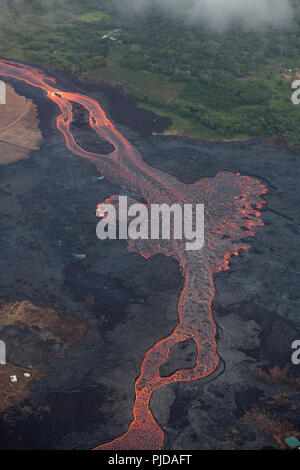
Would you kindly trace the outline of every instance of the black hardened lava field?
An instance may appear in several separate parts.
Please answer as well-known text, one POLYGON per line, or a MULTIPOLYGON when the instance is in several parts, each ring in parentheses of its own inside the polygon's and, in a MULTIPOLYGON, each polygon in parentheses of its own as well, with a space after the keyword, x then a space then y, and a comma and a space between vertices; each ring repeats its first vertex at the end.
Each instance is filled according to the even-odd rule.
POLYGON ((300 244, 300 0, 34 0, 0 0, 0 451, 19 451, 38 451, 24 457, 51 455, 62 449, 76 458, 90 456, 99 464, 140 468, 203 465, 203 457, 228 456, 280 456, 296 456, 300 446, 300 244))

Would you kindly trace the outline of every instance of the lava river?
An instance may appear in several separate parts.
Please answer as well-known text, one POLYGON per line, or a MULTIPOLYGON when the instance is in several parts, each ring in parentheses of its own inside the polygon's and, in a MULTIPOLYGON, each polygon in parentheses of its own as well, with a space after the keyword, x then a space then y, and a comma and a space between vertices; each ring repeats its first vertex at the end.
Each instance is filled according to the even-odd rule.
POLYGON ((202 178, 193 184, 184 184, 175 177, 147 165, 143 160, 141 153, 121 134, 107 117, 98 102, 91 98, 80 94, 61 91, 55 88, 55 80, 36 68, 0 59, 0 76, 17 79, 44 90, 50 100, 57 104, 61 112, 57 119, 57 128, 64 134, 67 148, 73 153, 94 163, 98 169, 113 183, 124 186, 129 190, 137 194, 149 204, 205 204, 205 244, 201 251, 185 251, 185 240, 128 240, 128 249, 148 258, 158 253, 175 258, 179 263, 184 280, 184 286, 178 302, 178 324, 172 333, 155 344, 147 351, 141 366, 140 374, 135 384, 135 401, 133 411, 134 418, 127 432, 113 441, 98 446, 96 450, 147 449, 157 450, 163 447, 164 434, 151 413, 150 404, 152 393, 160 387, 179 381, 194 381, 208 376, 218 367, 219 359, 215 337, 216 327, 213 319, 211 306, 214 295, 213 275, 222 270, 226 270, 231 256, 238 255, 240 250, 247 250, 249 246, 244 239, 255 235, 255 230, 263 224, 260 210, 264 203, 262 196, 268 191, 259 181, 249 177, 222 170, 213 178, 202 178), (80 147, 75 141, 69 127, 73 119, 72 102, 80 104, 89 112, 91 128, 115 148, 108 156, 89 152, 80 147), (161 377, 159 372, 161 364, 166 363, 173 345, 191 338, 197 346, 196 366, 192 368, 179 370, 169 377, 161 377))

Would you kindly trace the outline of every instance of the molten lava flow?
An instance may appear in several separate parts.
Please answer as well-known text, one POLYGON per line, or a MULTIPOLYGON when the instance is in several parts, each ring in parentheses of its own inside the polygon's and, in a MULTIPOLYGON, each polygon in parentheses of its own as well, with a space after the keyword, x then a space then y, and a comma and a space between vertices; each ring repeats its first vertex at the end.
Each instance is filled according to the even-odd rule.
POLYGON ((264 202, 261 197, 268 190, 258 181, 249 177, 224 171, 220 172, 213 178, 202 178, 192 185, 184 184, 174 177, 157 169, 150 167, 144 162, 140 153, 115 127, 108 119, 101 107, 94 99, 75 93, 67 93, 54 88, 55 80, 46 76, 38 69, 4 60, 0 60, 0 76, 21 80, 46 92, 48 97, 59 106, 61 113, 57 119, 57 127, 65 136, 67 148, 75 154, 91 161, 115 184, 123 185, 143 198, 150 204, 200 203, 205 205, 205 247, 200 251, 185 251, 185 240, 162 241, 158 240, 128 240, 129 251, 134 251, 147 258, 159 253, 175 258, 179 263, 185 280, 178 304, 179 323, 170 335, 158 342, 146 352, 135 387, 136 396, 133 413, 134 419, 127 433, 107 444, 100 445, 97 449, 160 449, 163 444, 163 433, 152 416, 149 406, 152 393, 160 387, 179 381, 193 381, 210 375, 217 367, 219 363, 215 339, 216 327, 213 319, 211 306, 214 295, 213 275, 219 271, 228 269, 230 257, 250 247, 242 240, 255 235, 255 228, 263 225, 260 210, 264 202), (70 129, 72 118, 72 101, 81 104, 90 114, 90 125, 102 138, 114 145, 114 151, 106 156, 85 151, 75 141, 70 129), (176 343, 184 341, 190 338, 194 339, 198 352, 195 368, 179 370, 169 377, 161 377, 159 371, 162 364, 168 359, 171 349, 176 343))

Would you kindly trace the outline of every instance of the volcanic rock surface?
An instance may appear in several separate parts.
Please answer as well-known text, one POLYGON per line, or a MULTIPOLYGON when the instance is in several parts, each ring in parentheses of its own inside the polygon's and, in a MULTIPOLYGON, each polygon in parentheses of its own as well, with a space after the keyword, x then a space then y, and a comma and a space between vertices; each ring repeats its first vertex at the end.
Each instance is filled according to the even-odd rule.
MULTIPOLYGON (((156 256, 148 260, 128 251, 125 241, 97 240, 95 210, 96 204, 114 194, 127 194, 126 188, 116 186, 101 178, 92 164, 74 155, 65 148, 63 136, 56 129, 55 120, 57 109, 41 92, 16 81, 11 81, 17 92, 33 100, 38 107, 43 140, 40 149, 31 152, 30 158, 2 167, 0 177, 1 223, 0 282, 3 312, 15 305, 34 309, 35 320, 23 314, 3 323, 0 338, 6 342, 8 367, 32 367, 39 372, 38 380, 28 384, 29 390, 12 410, 8 405, 0 418, 0 448, 54 449, 90 448, 123 434, 132 420, 134 386, 145 352, 156 342, 169 334, 177 324, 177 303, 183 281, 177 263, 170 258, 156 256), (61 322, 65 323, 70 338, 59 334, 61 322), (41 320, 39 313, 52 312, 50 320, 41 320)), ((217 339, 221 363, 215 373, 202 381, 169 385, 155 392, 151 402, 152 412, 165 433, 164 447, 168 449, 255 448, 284 446, 279 430, 265 427, 253 418, 259 415, 262 421, 273 414, 279 423, 288 421, 296 433, 299 428, 297 413, 299 409, 299 367, 291 364, 291 343, 300 337, 300 300, 299 291, 300 253, 298 246, 300 217, 299 198, 300 156, 282 147, 272 147, 262 140, 254 139, 247 142, 213 143, 176 136, 141 136, 128 129, 123 113, 120 129, 141 151, 147 163, 171 173, 189 184, 201 177, 214 176, 219 170, 238 172, 259 178, 268 188, 263 215, 265 226, 258 230, 255 238, 248 239, 252 250, 231 260, 229 270, 216 276, 213 314, 218 326, 217 339), (287 365, 286 374, 273 374, 274 367, 283 370, 287 365), (287 398, 279 407, 277 397, 285 394, 287 398)), ((169 375, 181 367, 192 368, 196 357, 193 340, 173 347, 169 360, 161 369, 161 375, 169 375)), ((76 107, 73 125, 74 137, 89 149, 94 143, 86 131, 86 116, 76 107)), ((87 93, 103 102, 103 91, 88 89, 87 93)), ((103 104, 117 123, 119 118, 107 101, 103 104)), ((106 142, 99 142, 95 151, 109 152, 106 142)), ((59 88, 69 90, 80 85, 66 81, 59 88)), ((136 116, 142 126, 138 109, 136 116)))

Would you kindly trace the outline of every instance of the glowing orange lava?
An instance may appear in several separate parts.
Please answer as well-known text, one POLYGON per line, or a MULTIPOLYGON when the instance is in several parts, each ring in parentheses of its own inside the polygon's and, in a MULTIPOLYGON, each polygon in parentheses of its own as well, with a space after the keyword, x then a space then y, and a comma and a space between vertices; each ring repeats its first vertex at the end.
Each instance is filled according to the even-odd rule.
POLYGON ((220 172, 213 178, 203 178, 191 185, 184 184, 175 177, 149 166, 144 162, 141 154, 115 127, 108 119, 98 102, 91 98, 80 94, 63 92, 53 87, 56 81, 37 69, 5 60, 0 60, 0 76, 22 80, 30 85, 44 90, 49 98, 59 106, 61 113, 57 119, 57 127, 65 136, 67 148, 75 154, 93 162, 106 176, 113 183, 125 186, 145 199, 149 204, 200 203, 205 205, 205 247, 200 251, 185 251, 185 240, 160 241, 128 240, 128 249, 148 258, 158 253, 175 258, 179 262, 185 282, 178 304, 179 323, 168 337, 158 342, 146 352, 135 387, 136 395, 133 412, 135 417, 126 434, 109 443, 100 445, 96 449, 102 450, 115 449, 161 449, 163 444, 163 432, 156 422, 149 408, 152 393, 160 387, 179 381, 194 381, 210 375, 218 366, 219 360, 215 338, 216 330, 211 307, 214 294, 213 274, 228 269, 231 256, 238 255, 240 250, 247 250, 250 246, 242 240, 255 235, 255 228, 263 225, 260 210, 264 202, 260 197, 268 191, 259 181, 249 177, 224 171, 220 172), (107 156, 85 151, 75 141, 70 129, 72 118, 72 101, 81 104, 90 114, 89 124, 102 138, 114 145, 114 151, 107 156), (198 352, 195 368, 179 370, 169 377, 161 377, 159 371, 161 365, 168 359, 171 349, 177 343, 191 338, 195 342, 198 352))

